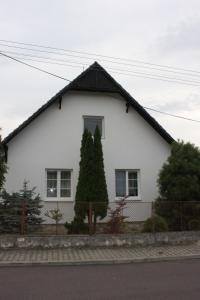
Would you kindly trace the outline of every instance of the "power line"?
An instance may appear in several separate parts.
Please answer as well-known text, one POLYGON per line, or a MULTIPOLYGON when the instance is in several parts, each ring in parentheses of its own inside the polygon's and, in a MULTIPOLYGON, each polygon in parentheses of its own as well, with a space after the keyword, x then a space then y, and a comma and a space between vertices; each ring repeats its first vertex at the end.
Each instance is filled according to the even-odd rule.
MULTIPOLYGON (((63 80, 67 81, 71 81, 67 79, 57 75, 41 69, 37 67, 31 65, 23 62, 15 58, 5 54, 1 52, 0 51, 0 55, 1 55, 8 58, 18 62, 34 69, 36 69, 49 75, 51 75, 63 80)), ((172 114, 161 111, 151 108, 143 106, 143 108, 149 110, 159 113, 167 115, 173 117, 182 119, 194 122, 196 122, 200 123, 200 120, 198 120, 187 118, 185 117, 172 114)))
POLYGON ((107 67, 111 70, 122 72, 130 72, 130 74, 134 73, 143 75, 154 76, 158 77, 163 78, 169 79, 182 81, 184 82, 199 83, 200 85, 200 81, 191 80, 187 79, 178 78, 174 77, 170 77, 162 75, 156 74, 145 73, 136 71, 126 70, 119 69, 110 67, 107 67))
POLYGON ((181 82, 173 80, 169 80, 160 78, 153 77, 153 75, 151 76, 144 76, 140 75, 130 74, 120 72, 112 71, 111 69, 111 73, 113 72, 115 74, 125 75, 135 77, 145 78, 154 80, 158 80, 160 81, 174 83, 184 85, 199 87, 200 85, 188 83, 181 82))
POLYGON ((194 122, 196 122, 200 123, 200 120, 197 120, 188 118, 181 116, 168 113, 154 109, 147 107, 143 106, 144 109, 145 107, 145 109, 153 111, 159 113, 167 115, 173 117, 182 119, 194 122))
POLYGON ((20 60, 5 54, 0 51, 0 55, 1 55, 17 62, 27 66, 29 67, 37 70, 50 75, 66 81, 70 81, 69 82, 71 81, 65 78, 52 73, 47 71, 34 66, 26 63, 20 60))
MULTIPOLYGON (((163 65, 162 69, 158 68, 151 67, 147 66, 136 65, 134 64, 118 62, 109 60, 101 59, 100 60, 100 61, 116 64, 124 66, 134 67, 146 69, 146 68, 152 70, 164 72, 168 72, 172 73, 194 77, 199 77, 200 75, 200 71, 196 71, 188 70, 186 73, 186 70, 185 69, 183 74, 183 72, 165 69, 163 65), (199 75, 187 73, 189 72, 194 72, 198 74, 199 75)), ((36 52, 52 54, 57 55, 67 56, 76 58, 80 59, 93 60, 97 58, 91 57, 79 56, 75 55, 57 52, 54 52, 45 50, 29 48, 17 46, 15 46, 3 44, 0 43, 0 46, 18 49, 31 51, 36 52)), ((40 47, 45 47, 43 46, 37 46, 40 47)), ((46 48, 50 48, 52 47, 48 47, 46 48)), ((7 52, 9 51, 5 51, 3 52, 7 52)), ((69 51, 70 50, 65 50, 67 51, 69 51)), ((60 50, 63 51, 65 51, 64 50, 60 50)), ((161 66, 159 65, 158 65, 159 67, 161 66)), ((30 45, 32 44, 27 44, 30 45)))
POLYGON ((88 64, 87 64, 80 62, 69 60, 71 61, 67 60, 66 60, 54 58, 42 56, 40 56, 33 54, 21 53, 23 52, 8 51, 7 50, 2 52, 6 53, 23 56, 27 56, 41 59, 45 59, 46 61, 46 59, 60 62, 64 62, 77 64, 82 65, 90 65, 88 64))
POLYGON ((136 62, 142 64, 160 67, 163 68, 171 69, 175 70, 179 70, 187 72, 197 73, 200 74, 200 71, 189 69, 182 68, 159 64, 152 63, 140 60, 117 57, 99 54, 94 53, 90 52, 78 51, 67 49, 55 47, 46 46, 32 43, 26 43, 15 41, 0 39, 0 42, 5 42, 13 44, 26 45, 30 46, 43 48, 46 49, 50 49, 60 51, 75 53, 79 54, 83 54, 89 56, 93 55, 91 56, 99 57, 108 58, 121 61, 134 62, 136 62))
MULTIPOLYGON (((147 76, 145 76, 134 74, 129 74, 121 72, 113 71, 114 70, 108 67, 106 68, 110 70, 110 73, 129 76, 135 77, 144 78, 155 80, 164 81, 164 82, 177 83, 183 85, 187 85, 192 86, 199 87, 199 85, 180 82, 172 80, 167 80, 159 78, 147 76)), ((50 61, 45 61, 34 59, 28 58, 24 58, 23 56, 22 60, 34 61, 35 62, 46 64, 50 64, 69 67, 81 68, 81 66, 72 65, 68 64, 64 64, 50 61)), ((15 58, 19 58, 17 57, 15 56, 15 58)))
MULTIPOLYGON (((186 78, 187 79, 172 77, 170 77, 158 74, 153 74, 135 71, 129 70, 120 69, 111 67, 110 66, 106 66, 106 68, 112 71, 113 73, 118 74, 130 76, 134 76, 134 78, 136 73, 138 75, 135 77, 145 78, 170 82, 187 85, 194 86, 200 86, 200 81, 190 80, 186 78), (124 73, 127 72, 129 73, 124 73)), ((64 62, 78 64, 82 66, 84 66, 82 65, 88 66, 88 64, 84 64, 81 62, 64 60, 47 57, 30 54, 18 52, 10 51, 6 51, 3 53, 9 53, 17 55, 42 59, 53 61, 64 62)))
POLYGON ((79 65, 81 66, 77 65, 65 64, 51 61, 47 61, 35 59, 21 57, 15 56, 12 57, 14 58, 18 58, 16 59, 20 58, 23 62, 24 60, 27 61, 31 61, 40 63, 47 64, 47 65, 50 64, 62 66, 67 67, 79 68, 79 69, 81 68, 82 70, 83 66, 87 66, 85 65, 79 65))

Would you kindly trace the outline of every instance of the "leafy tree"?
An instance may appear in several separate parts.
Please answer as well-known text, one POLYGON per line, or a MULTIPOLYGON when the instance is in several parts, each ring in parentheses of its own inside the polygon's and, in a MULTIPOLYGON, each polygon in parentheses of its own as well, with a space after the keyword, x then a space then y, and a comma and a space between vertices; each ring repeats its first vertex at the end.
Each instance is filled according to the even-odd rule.
POLYGON ((94 206, 94 223, 96 223, 96 218, 99 217, 102 219, 107 215, 108 201, 108 197, 106 181, 104 169, 104 163, 102 147, 101 138, 101 134, 99 129, 97 125, 95 130, 94 139, 94 163, 93 161, 94 169, 94 179, 93 177, 94 183, 94 193, 95 199, 94 197, 93 201, 96 202, 94 206))
POLYGON ((1 134, 0 137, 0 191, 4 183, 5 179, 5 175, 7 171, 7 169, 5 161, 5 155, 3 146, 1 140, 1 134))
POLYGON ((199 148, 190 143, 185 143, 182 141, 173 143, 172 147, 171 154, 166 162, 161 169, 158 180, 158 184, 160 195, 155 206, 157 213, 166 219, 171 230, 188 229, 191 219, 199 219, 200 214, 200 152, 199 148))
POLYGON ((166 162, 163 166, 160 172, 158 182, 159 190, 161 199, 169 201, 196 201, 200 200, 200 149, 192 144, 190 143, 186 143, 182 142, 175 142, 172 146, 171 154, 166 162))
POLYGON ((22 230, 22 225, 24 233, 29 232, 37 231, 40 225, 43 221, 40 215, 42 206, 41 201, 39 195, 35 194, 35 188, 29 190, 25 181, 24 184, 23 189, 19 191, 21 192, 10 194, 3 190, 2 196, 2 200, 0 204, 0 233, 20 233, 22 230))

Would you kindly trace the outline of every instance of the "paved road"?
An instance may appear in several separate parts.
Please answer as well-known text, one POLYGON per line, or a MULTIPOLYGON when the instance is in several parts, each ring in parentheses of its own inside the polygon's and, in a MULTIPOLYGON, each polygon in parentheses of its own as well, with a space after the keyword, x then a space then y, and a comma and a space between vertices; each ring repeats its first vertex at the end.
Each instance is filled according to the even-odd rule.
POLYGON ((17 267, 0 267, 0 299, 4 300, 11 299, 20 300, 45 299, 49 300, 53 299, 82 300, 95 300, 104 299, 109 300, 128 299, 135 300, 142 299, 155 300, 159 299, 166 300, 176 299, 185 300, 200 299, 200 260, 188 260, 186 261, 130 264, 124 265, 75 266, 17 267))

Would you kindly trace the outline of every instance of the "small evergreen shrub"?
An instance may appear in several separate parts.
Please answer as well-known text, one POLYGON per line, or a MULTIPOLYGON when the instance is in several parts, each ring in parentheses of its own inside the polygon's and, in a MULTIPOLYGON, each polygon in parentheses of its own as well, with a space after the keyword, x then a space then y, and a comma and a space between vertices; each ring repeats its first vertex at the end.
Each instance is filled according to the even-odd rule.
POLYGON ((143 230, 141 231, 146 232, 164 232, 168 231, 168 226, 164 218, 161 217, 157 215, 154 216, 149 218, 144 222, 143 230))
POLYGON ((191 230, 200 230, 200 220, 198 219, 193 219, 189 221, 188 224, 188 229, 191 230))
POLYGON ((0 233, 29 233, 36 232, 40 227, 43 222, 41 215, 41 210, 42 206, 41 201, 39 194, 35 194, 35 188, 29 189, 26 181, 24 183, 23 189, 16 193, 10 194, 5 191, 3 191, 1 195, 2 199, 0 203, 0 233))
POLYGON ((73 221, 70 223, 66 222, 65 224, 65 228, 68 230, 68 234, 88 234, 89 232, 89 228, 88 224, 84 223, 85 222, 81 219, 83 218, 75 217, 73 221))

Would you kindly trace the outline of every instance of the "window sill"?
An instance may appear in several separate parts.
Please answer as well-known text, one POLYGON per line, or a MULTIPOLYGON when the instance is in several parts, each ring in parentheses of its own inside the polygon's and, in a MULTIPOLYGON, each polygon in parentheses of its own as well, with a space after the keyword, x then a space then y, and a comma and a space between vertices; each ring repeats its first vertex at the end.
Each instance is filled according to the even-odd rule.
MULTIPOLYGON (((137 201, 135 202, 139 201, 138 202, 142 201, 141 197, 137 196, 138 197, 129 197, 125 198, 125 200, 128 201, 137 201)), ((118 201, 124 199, 124 198, 125 197, 115 197, 115 201, 118 201)))
POLYGON ((73 199, 71 198, 46 198, 45 197, 44 202, 73 202, 73 199))

